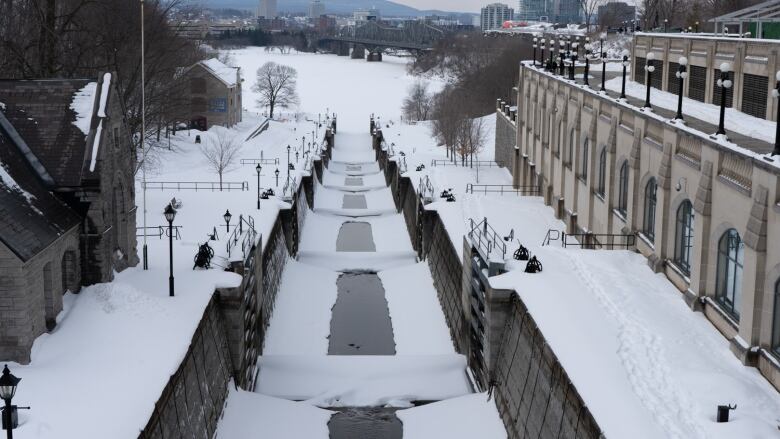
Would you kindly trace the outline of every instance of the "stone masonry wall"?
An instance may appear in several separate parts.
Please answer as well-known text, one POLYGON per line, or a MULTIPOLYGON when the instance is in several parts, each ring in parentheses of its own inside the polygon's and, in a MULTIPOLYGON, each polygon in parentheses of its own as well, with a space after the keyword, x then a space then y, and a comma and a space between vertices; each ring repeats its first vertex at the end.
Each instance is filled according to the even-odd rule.
POLYGON ((497 110, 496 115, 495 152, 495 160, 500 166, 507 167, 513 173, 513 159, 516 142, 516 125, 503 113, 497 110))
POLYGON ((520 438, 561 439, 600 438, 602 434, 592 415, 542 334, 531 315, 517 295, 513 293, 508 321, 502 337, 503 342, 496 366, 494 379, 496 385, 493 392, 496 403, 510 439, 520 438))
POLYGON ((222 318, 218 308, 218 300, 216 294, 209 303, 196 330, 187 353, 177 371, 171 377, 155 407, 154 411, 148 423, 139 436, 142 439, 161 439, 178 438, 209 439, 213 437, 228 393, 227 387, 231 377, 231 366, 222 318))

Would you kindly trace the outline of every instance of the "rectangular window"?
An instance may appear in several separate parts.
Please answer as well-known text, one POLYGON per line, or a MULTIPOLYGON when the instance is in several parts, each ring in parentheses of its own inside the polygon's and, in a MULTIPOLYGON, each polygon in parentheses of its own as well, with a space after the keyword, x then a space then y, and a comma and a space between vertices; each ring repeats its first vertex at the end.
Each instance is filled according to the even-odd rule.
POLYGON ((743 74, 742 108, 742 112, 762 119, 766 118, 768 79, 766 76, 762 76, 749 74, 743 74))
POLYGON ((679 85, 679 80, 676 75, 679 68, 679 63, 669 62, 668 67, 667 90, 668 92, 677 94, 679 85))
POLYGON ((636 57, 635 60, 634 70, 635 72, 635 78, 636 82, 643 84, 645 83, 645 77, 646 73, 644 67, 647 59, 640 57, 636 57))
POLYGON ((689 74, 688 97, 704 103, 706 87, 706 68, 698 66, 689 66, 689 74))
POLYGON ((657 89, 661 90, 663 86, 663 61, 655 59, 651 61, 651 65, 656 68, 652 74, 651 79, 651 87, 657 88, 657 89))

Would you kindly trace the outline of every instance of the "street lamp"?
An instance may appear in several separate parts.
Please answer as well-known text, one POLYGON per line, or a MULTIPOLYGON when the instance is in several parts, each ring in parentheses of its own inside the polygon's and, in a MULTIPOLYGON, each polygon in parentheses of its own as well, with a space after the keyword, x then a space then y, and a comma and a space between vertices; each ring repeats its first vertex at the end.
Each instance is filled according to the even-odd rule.
POLYGON ((176 215, 176 211, 171 204, 168 204, 165 209, 164 212, 165 219, 168 221, 169 227, 168 233, 169 237, 169 296, 172 297, 174 296, 174 287, 173 264, 173 239, 172 224, 174 220, 176 215))
POLYGON ((780 71, 776 71, 776 87, 772 91, 772 96, 774 99, 778 99, 777 110, 777 119, 776 137, 774 149, 770 156, 780 155, 780 91, 780 71))
POLYGON ((606 33, 600 33, 600 55, 602 63, 601 89, 602 93, 606 91, 605 87, 606 65, 606 53, 604 50, 604 40, 606 37, 606 33))
POLYGON ((560 75, 563 76, 565 73, 564 54, 566 46, 566 43, 564 39, 560 39, 559 56, 560 75))
POLYGON ((7 365, 6 364, 0 377, 0 398, 4 399, 5 405, 3 412, 4 417, 3 422, 4 427, 7 431, 7 438, 12 439, 13 435, 12 431, 14 427, 13 424, 13 416, 14 408, 11 403, 16 391, 17 386, 21 379, 16 377, 10 373, 7 365))
POLYGON ((556 68, 554 60, 555 42, 555 40, 551 38, 550 41, 550 53, 549 66, 549 70, 553 72, 554 74, 556 68))
POLYGON ((578 57, 578 53, 579 43, 575 41, 572 45, 573 50, 570 54, 570 62, 571 62, 569 74, 569 79, 573 81, 575 80, 575 65, 578 57))
POLYGON ((646 99, 643 108, 651 109, 650 96, 650 86, 652 74, 655 68, 652 64, 653 59, 654 61, 655 55, 652 51, 646 54, 646 62, 644 67, 646 72, 646 99))
POLYGON ((224 219, 226 223, 226 232, 230 233, 229 232, 229 224, 232 217, 232 216, 229 211, 230 210, 226 210, 226 212, 223 216, 224 219))
POLYGON ((725 62, 720 65, 720 77, 717 81, 717 85, 721 88, 720 117, 718 130, 716 134, 725 135, 726 134, 724 126, 726 95, 729 89, 732 87, 733 83, 729 77, 732 67, 730 63, 725 62))
POLYGON ((591 44, 586 42, 585 47, 585 62, 584 81, 584 85, 589 86, 589 61, 591 54, 591 44))
POLYGON ((540 64, 543 68, 544 67, 545 55, 544 57, 545 45, 545 40, 543 37, 540 41, 540 51, 541 49, 540 56, 540 64))
POLYGON ((667 33, 668 25, 668 19, 664 19, 664 33, 667 33))
POLYGON ((259 211, 261 207, 260 202, 260 197, 261 185, 260 178, 262 167, 262 166, 258 163, 255 169, 256 169, 257 177, 257 208, 259 211))
POLYGON ((699 21, 696 21, 695 23, 694 32, 697 33, 699 32, 699 21))
POLYGON ((622 53, 622 81, 621 94, 619 98, 626 99, 625 89, 626 87, 626 78, 627 68, 629 64, 629 53, 626 49, 622 53))
POLYGON ((682 121, 683 119, 682 111, 683 93, 684 80, 687 76, 687 61, 688 63, 687 57, 681 56, 678 61, 679 66, 678 70, 675 74, 678 79, 678 104, 677 113, 674 119, 682 121))
POLYGON ((535 37, 533 39, 533 46, 532 44, 533 50, 533 66, 536 66, 536 62, 537 44, 538 39, 539 38, 535 37))
POLYGON ((276 183, 275 185, 278 189, 279 183, 279 174, 280 172, 278 168, 277 167, 274 173, 275 173, 276 183))
POLYGON ((299 154, 300 154, 297 150, 295 153, 296 161, 297 164, 299 160, 299 154))
POLYGON ((288 162, 287 169, 287 173, 289 179, 290 167, 290 153, 291 149, 290 145, 287 145, 287 164, 288 162))

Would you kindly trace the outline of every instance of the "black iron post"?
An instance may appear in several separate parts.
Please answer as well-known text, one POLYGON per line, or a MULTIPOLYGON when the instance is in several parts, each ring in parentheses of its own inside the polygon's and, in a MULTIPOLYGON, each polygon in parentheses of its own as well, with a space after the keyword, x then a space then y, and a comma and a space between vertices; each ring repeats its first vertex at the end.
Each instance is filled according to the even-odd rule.
POLYGON ((576 43, 573 43, 573 52, 570 53, 570 62, 569 79, 573 81, 575 80, 575 67, 576 61, 578 57, 577 55, 578 51, 578 43, 574 42, 576 43))
POLYGON ((545 40, 543 37, 540 41, 540 64, 543 68, 544 66, 545 58, 544 54, 545 48, 545 40))
POLYGON ((4 423, 7 429, 7 439, 13 439, 12 420, 12 411, 11 398, 3 400, 5 401, 5 407, 3 411, 4 423))
POLYGON ((556 48, 555 42, 552 38, 550 41, 550 49, 549 70, 553 72, 553 74, 555 70, 554 59, 555 46, 556 48))
POLYGON ((589 87, 589 62, 591 54, 591 52, 590 43, 586 43, 585 48, 585 61, 584 80, 584 84, 589 87))
POLYGON ((290 169, 290 154, 291 148, 289 144, 287 147, 287 173, 289 179, 290 169))
POLYGON ((699 21, 696 21, 695 23, 694 32, 697 33, 699 32, 699 21))
POLYGON ((687 58, 681 56, 678 61, 679 65, 678 71, 676 72, 676 76, 678 79, 678 102, 677 113, 675 117, 676 120, 683 120, 682 107, 683 97, 684 81, 687 76, 687 58))
POLYGON ((652 74, 654 70, 654 66, 651 64, 655 56, 653 52, 646 53, 646 63, 644 67, 646 72, 646 99, 643 108, 652 108, 650 100, 650 90, 651 86, 650 86, 652 74))
POLYGON ((772 93, 773 98, 777 99, 777 114, 776 121, 778 121, 776 131, 776 136, 775 145, 771 156, 780 155, 780 91, 780 70, 776 74, 776 86, 772 93))
POLYGON ((538 41, 537 37, 534 37, 533 40, 533 46, 532 44, 533 50, 533 61, 532 65, 535 66, 536 66, 536 62, 537 46, 537 41, 538 41))
POLYGON ((664 33, 667 33, 668 25, 668 19, 664 19, 664 29, 663 27, 664 33))
POLYGON ((276 168, 275 173, 276 183, 275 185, 278 189, 279 183, 279 173, 280 173, 278 168, 276 168))
POLYGON ((174 286, 173 263, 173 233, 172 224, 174 219, 176 215, 176 211, 171 204, 168 204, 164 211, 164 215, 169 225, 168 233, 169 237, 169 296, 174 298, 174 286))
POLYGON ((297 150, 295 154, 296 159, 296 163, 298 163, 299 159, 299 154, 300 154, 297 150))
POLYGON ((625 99, 626 97, 625 91, 626 85, 626 79, 627 69, 629 62, 629 58, 628 54, 625 52, 623 53, 622 68, 622 80, 621 93, 620 98, 625 99))
POLYGON ((229 224, 232 217, 232 216, 229 211, 230 210, 226 210, 226 212, 223 216, 224 219, 226 223, 226 232, 229 233, 229 224))
POLYGON ((719 127, 716 134, 722 135, 726 135, 724 124, 725 115, 726 97, 727 92, 733 86, 732 82, 729 78, 729 73, 731 70, 731 63, 725 62, 720 65, 720 77, 717 81, 717 85, 721 88, 720 111, 719 127))
POLYGON ((257 208, 259 211, 261 207, 260 198, 261 186, 260 177, 262 166, 258 163, 256 167, 257 177, 257 208))

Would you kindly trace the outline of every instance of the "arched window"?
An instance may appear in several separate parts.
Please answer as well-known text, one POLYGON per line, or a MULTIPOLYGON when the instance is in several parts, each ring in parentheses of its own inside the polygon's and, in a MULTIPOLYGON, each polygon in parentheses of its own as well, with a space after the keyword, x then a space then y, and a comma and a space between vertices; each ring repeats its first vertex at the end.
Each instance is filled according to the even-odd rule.
POLYGON ((598 171, 598 182, 597 193, 603 197, 605 194, 606 171, 607 157, 607 149, 605 146, 601 151, 599 156, 598 171))
POLYGON ((556 141, 555 151, 556 155, 560 155, 562 144, 564 141, 564 126, 563 121, 560 121, 558 125, 557 142, 556 141))
POLYGON ((570 132, 569 144, 568 151, 566 159, 568 166, 571 168, 573 162, 574 156, 574 150, 576 137, 575 130, 573 127, 570 132))
POLYGON ((694 212, 691 204, 689 200, 685 200, 677 209, 676 223, 675 258, 675 262, 682 271, 686 274, 690 274, 691 250, 693 245, 694 227, 694 212))
POLYGON ((772 350, 777 354, 780 355, 780 280, 778 280, 775 286, 774 299, 773 317, 773 321, 771 345, 772 350))
POLYGON ((589 143, 589 139, 586 138, 583 145, 581 162, 580 171, 581 178, 585 181, 587 180, 588 172, 588 165, 589 143))
POLYGON ((627 160, 622 163, 619 171, 618 188, 618 210, 624 217, 627 213, 628 197, 628 164, 627 160))
POLYGON ((744 251, 744 245, 737 231, 733 228, 726 231, 719 240, 718 249, 717 271, 716 282, 716 297, 718 301, 725 310, 738 320, 741 301, 741 291, 744 251))
POLYGON ((655 178, 651 178, 646 185, 645 190, 643 226, 642 232, 651 242, 654 241, 655 218, 656 210, 656 204, 657 200, 656 196, 657 188, 657 184, 655 178))

